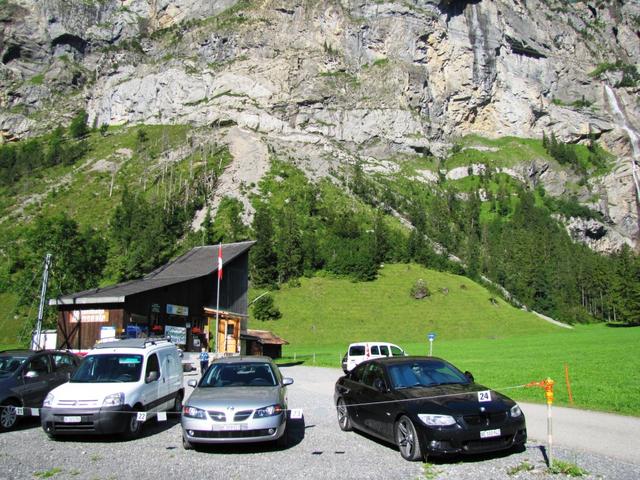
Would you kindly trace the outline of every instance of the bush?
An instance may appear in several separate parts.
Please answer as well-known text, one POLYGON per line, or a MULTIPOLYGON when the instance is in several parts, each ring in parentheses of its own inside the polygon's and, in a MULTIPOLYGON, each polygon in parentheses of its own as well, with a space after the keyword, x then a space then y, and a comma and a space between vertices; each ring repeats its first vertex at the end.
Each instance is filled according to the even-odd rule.
POLYGON ((80 110, 73 119, 69 127, 69 133, 72 138, 78 139, 82 138, 88 134, 87 120, 88 116, 86 110, 80 110))
POLYGON ((410 293, 413 298, 417 299, 421 299, 427 297, 431 295, 431 293, 427 286, 425 281, 419 278, 413 286, 410 293))
POLYGON ((267 294, 263 296, 256 300, 253 306, 253 312, 254 318, 261 321, 270 320, 275 320, 280 319, 282 315, 278 308, 275 306, 273 297, 267 294))

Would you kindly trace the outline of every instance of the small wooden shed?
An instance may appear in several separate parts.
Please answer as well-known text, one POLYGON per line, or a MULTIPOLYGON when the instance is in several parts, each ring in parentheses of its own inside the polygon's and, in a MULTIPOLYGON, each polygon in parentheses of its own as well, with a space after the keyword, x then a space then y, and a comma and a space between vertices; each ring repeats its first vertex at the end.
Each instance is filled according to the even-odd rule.
POLYGON ((242 334, 241 336, 246 342, 246 350, 249 355, 262 355, 270 357, 274 359, 282 357, 282 345, 287 345, 290 343, 270 331, 251 329, 247 329, 246 334, 242 334))
POLYGON ((239 339, 247 328, 249 252, 255 241, 222 244, 223 272, 219 288, 219 307, 217 298, 218 286, 218 245, 197 247, 139 279, 77 293, 68 294, 49 300, 49 304, 58 308, 57 347, 81 350, 92 348, 97 341, 116 337, 158 335, 169 336, 186 351, 199 351, 203 346, 216 353, 243 353, 245 347, 239 339), (218 336, 210 320, 218 311, 220 320, 219 328, 224 328, 225 336, 218 336), (232 342, 226 338, 227 332, 236 341, 232 342))

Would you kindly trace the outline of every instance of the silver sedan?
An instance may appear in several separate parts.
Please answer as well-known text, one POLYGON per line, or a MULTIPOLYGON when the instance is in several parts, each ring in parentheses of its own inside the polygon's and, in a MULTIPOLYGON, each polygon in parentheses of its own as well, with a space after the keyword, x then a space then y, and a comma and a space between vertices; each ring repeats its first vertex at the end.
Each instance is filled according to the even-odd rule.
POLYGON ((233 443, 275 441, 282 447, 287 443, 286 425, 287 419, 287 386, 293 383, 292 378, 283 378, 277 366, 267 357, 230 357, 217 360, 208 368, 198 384, 194 379, 188 384, 196 388, 183 406, 181 422, 183 434, 183 447, 190 450, 196 444, 233 443))

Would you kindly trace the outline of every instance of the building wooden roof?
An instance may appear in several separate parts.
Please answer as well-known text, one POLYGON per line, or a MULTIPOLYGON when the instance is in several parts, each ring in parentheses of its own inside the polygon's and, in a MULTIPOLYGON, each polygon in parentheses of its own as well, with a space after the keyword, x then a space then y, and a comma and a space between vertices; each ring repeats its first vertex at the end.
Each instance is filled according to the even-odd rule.
POLYGON ((257 340, 260 344, 283 345, 287 345, 290 343, 283 339, 272 332, 263 330, 247 329, 245 337, 254 337, 253 339, 257 340))
MULTIPOLYGON (((155 289, 210 275, 218 270, 217 256, 218 252, 218 245, 208 245, 195 248, 172 261, 151 272, 142 278, 109 286, 66 295, 49 300, 49 305, 96 304, 113 303, 123 303, 128 296, 155 289)), ((250 249, 255 241, 246 241, 227 244, 222 244, 223 267, 250 249)))

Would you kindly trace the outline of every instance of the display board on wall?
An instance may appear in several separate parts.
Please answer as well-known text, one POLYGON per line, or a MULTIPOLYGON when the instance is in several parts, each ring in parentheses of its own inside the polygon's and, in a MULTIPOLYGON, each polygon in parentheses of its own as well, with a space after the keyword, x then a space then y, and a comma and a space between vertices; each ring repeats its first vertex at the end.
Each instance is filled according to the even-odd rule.
POLYGON ((71 311, 70 319, 70 323, 76 323, 80 322, 85 323, 105 323, 109 321, 109 314, 108 310, 100 309, 92 309, 90 310, 77 310, 71 311))
POLYGON ((185 345, 186 343, 187 329, 184 327, 165 325, 165 336, 170 337, 172 342, 176 344, 185 345))
POLYGON ((189 314, 189 308, 186 306, 167 304, 166 306, 167 314, 172 315, 184 316, 188 316, 189 314))

